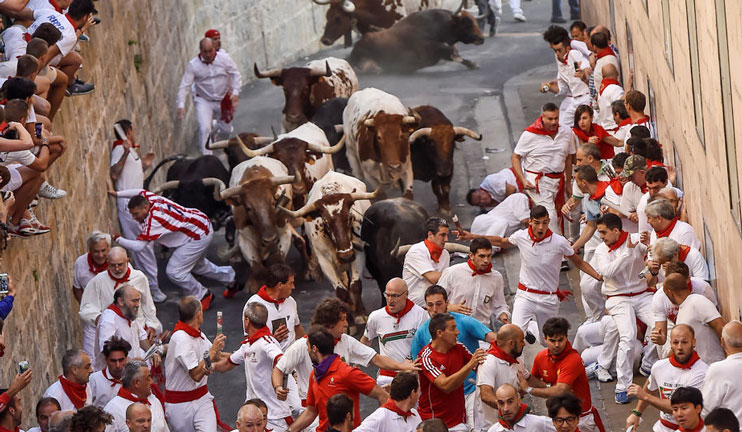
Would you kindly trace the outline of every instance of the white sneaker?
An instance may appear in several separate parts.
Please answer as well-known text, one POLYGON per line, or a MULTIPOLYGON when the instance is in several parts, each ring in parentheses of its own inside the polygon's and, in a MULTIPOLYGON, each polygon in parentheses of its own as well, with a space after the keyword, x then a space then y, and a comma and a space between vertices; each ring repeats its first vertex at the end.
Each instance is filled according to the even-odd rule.
POLYGON ((38 196, 49 199, 57 199, 65 197, 68 193, 62 189, 57 188, 51 185, 45 181, 38 192, 38 196))
POLYGON ((609 371, 599 365, 598 365, 596 371, 595 369, 595 374, 599 382, 601 382, 605 383, 610 382, 614 380, 613 376, 611 375, 609 371))
POLYGON ((162 292, 162 291, 158 289, 156 290, 151 290, 151 292, 152 298, 155 303, 161 303, 167 300, 167 295, 162 292))
POLYGON ((527 20, 525 16, 521 13, 516 13, 518 14, 514 14, 514 20, 518 22, 526 22, 527 20))
POLYGON ((42 234, 50 232, 50 228, 39 221, 33 211, 29 207, 28 211, 32 217, 28 221, 31 225, 35 231, 34 234, 42 234))

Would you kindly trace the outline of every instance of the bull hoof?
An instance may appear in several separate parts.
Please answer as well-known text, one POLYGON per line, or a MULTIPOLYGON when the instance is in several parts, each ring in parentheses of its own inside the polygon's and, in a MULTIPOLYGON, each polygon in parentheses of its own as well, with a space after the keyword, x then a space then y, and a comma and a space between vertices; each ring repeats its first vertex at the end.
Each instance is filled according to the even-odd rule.
POLYGON ((472 61, 464 59, 462 62, 469 70, 478 70, 479 68, 478 64, 472 61))
POLYGON ((367 315, 357 315, 354 320, 355 324, 360 325, 364 325, 367 323, 368 317, 367 315))

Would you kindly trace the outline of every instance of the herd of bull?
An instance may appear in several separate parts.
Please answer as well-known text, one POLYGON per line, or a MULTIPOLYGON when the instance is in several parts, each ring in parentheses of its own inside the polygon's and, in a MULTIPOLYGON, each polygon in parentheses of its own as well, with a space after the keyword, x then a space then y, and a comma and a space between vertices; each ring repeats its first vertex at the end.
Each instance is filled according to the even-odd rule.
MULTIPOLYGON (((208 155, 193 159, 178 157, 164 159, 146 181, 145 188, 160 166, 175 159, 167 174, 167 182, 155 189, 182 205, 202 210, 211 218, 216 229, 226 225, 226 238, 231 247, 228 257, 242 256, 251 268, 247 287, 256 290, 268 265, 284 260, 293 243, 304 259, 304 279, 318 279, 323 275, 330 281, 338 297, 349 304, 356 323, 363 324, 368 315, 361 298, 361 277, 365 267, 382 289, 390 279, 401 275, 403 259, 399 246, 419 242, 425 237, 424 224, 429 215, 421 205, 413 201, 413 179, 430 182, 441 212, 450 213, 449 195, 455 143, 468 137, 481 141, 481 135, 467 128, 455 126, 440 110, 431 106, 406 107, 396 96, 375 88, 359 89, 357 74, 348 61, 330 57, 307 63, 304 67, 264 70, 254 65, 255 77, 270 79, 274 85, 282 87, 285 97, 282 120, 285 133, 269 137, 243 132, 227 140, 207 143, 209 150, 223 149, 227 158, 229 171, 216 156, 208 155), (398 190, 399 198, 383 199, 389 190, 398 190)), ((437 20, 446 19, 455 28, 458 20, 464 20, 481 36, 473 16, 460 9, 455 12, 433 9, 413 13, 390 27, 390 31, 410 20, 416 26, 428 19, 437 20)), ((439 34, 447 32, 445 25, 440 20, 439 34)), ((356 1, 357 8, 370 2, 356 1)), ((371 33, 366 33, 358 43, 362 43, 371 33)), ((342 3, 331 0, 331 8, 342 3)))

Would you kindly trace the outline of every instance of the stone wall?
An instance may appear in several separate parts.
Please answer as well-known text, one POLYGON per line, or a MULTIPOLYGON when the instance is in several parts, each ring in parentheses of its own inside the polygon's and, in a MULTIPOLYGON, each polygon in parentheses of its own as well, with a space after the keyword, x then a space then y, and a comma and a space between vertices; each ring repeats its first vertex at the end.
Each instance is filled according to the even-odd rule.
POLYGON ((110 144, 113 138, 112 125, 115 120, 126 117, 134 121, 138 139, 144 151, 153 150, 158 156, 186 150, 183 137, 193 137, 195 121, 191 111, 183 122, 176 120, 174 104, 177 87, 187 61, 197 54, 197 44, 206 29, 214 27, 221 30, 224 48, 234 57, 245 79, 252 77, 252 62, 257 61, 262 66, 277 66, 319 49, 325 10, 309 1, 291 0, 108 0, 97 3, 102 23, 90 32, 91 42, 81 44, 84 66, 80 77, 97 85, 96 91, 90 95, 66 99, 55 123, 55 131, 64 135, 69 145, 67 153, 48 171, 49 182, 65 189, 70 195, 55 202, 42 200, 36 211, 40 219, 52 227, 50 234, 28 239, 13 239, 3 255, 0 271, 9 273, 14 280, 18 291, 13 312, 7 320, 4 331, 7 349, 2 366, 2 386, 10 385, 17 361, 29 360, 34 374, 32 384, 22 393, 25 415, 24 426, 34 424, 33 411, 36 401, 61 372, 61 358, 66 349, 80 347, 80 327, 77 315, 78 306, 71 292, 72 266, 76 257, 85 252, 84 240, 92 229, 117 230, 115 202, 106 197, 110 144))

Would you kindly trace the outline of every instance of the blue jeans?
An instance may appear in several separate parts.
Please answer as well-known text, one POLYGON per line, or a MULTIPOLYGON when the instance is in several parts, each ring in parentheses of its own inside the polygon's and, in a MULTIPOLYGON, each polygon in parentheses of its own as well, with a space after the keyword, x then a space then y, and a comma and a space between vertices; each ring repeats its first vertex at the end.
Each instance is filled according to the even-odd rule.
MULTIPOLYGON (((552 18, 562 17, 561 4, 561 0, 552 0, 552 18)), ((570 11, 571 16, 579 16, 579 0, 568 0, 570 11)))

